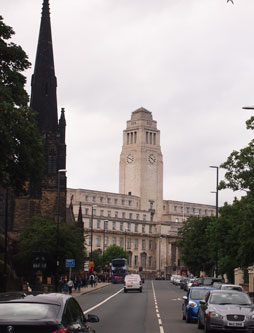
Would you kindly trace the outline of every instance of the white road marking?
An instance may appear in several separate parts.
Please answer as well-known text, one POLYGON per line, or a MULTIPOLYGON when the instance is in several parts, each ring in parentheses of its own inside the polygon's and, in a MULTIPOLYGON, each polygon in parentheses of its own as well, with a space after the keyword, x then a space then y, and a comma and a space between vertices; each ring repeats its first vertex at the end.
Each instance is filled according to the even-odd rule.
POLYGON ((152 286, 154 298, 155 307, 157 315, 158 321, 160 332, 160 333, 164 333, 164 330, 161 319, 160 318, 159 310, 158 309, 156 296, 154 287, 153 282, 152 280, 152 286))
POLYGON ((83 312, 85 314, 95 309, 111 299, 112 298, 119 294, 119 293, 123 291, 124 288, 121 289, 117 292, 109 297, 103 301, 94 306, 83 312))

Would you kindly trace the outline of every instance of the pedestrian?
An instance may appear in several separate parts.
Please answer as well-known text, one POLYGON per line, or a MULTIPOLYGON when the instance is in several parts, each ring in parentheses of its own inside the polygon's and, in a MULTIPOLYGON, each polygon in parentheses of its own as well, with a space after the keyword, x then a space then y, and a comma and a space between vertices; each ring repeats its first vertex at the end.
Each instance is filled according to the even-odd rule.
POLYGON ((78 277, 76 284, 77 282, 77 291, 80 292, 81 284, 81 279, 78 277))
POLYGON ((62 278, 61 277, 58 283, 58 290, 61 294, 63 292, 64 282, 62 278))
POLYGON ((69 294, 72 294, 72 289, 74 285, 73 280, 72 282, 71 277, 67 283, 67 285, 69 289, 69 294))
POLYGON ((64 280, 63 290, 64 294, 70 293, 69 292, 69 288, 67 284, 67 280, 64 280))
POLYGON ((90 276, 90 283, 91 287, 94 287, 94 280, 95 276, 94 278, 93 272, 90 276))

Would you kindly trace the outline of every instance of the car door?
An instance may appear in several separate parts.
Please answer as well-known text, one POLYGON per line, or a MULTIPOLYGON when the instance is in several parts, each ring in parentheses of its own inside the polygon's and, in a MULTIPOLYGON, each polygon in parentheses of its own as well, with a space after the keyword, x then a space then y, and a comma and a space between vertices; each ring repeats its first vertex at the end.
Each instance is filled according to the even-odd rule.
POLYGON ((67 300, 65 308, 63 317, 63 321, 65 328, 69 329, 70 333, 74 333, 77 332, 81 333, 85 333, 89 332, 88 328, 85 323, 86 320, 84 315, 79 305, 75 299, 71 298, 67 300))

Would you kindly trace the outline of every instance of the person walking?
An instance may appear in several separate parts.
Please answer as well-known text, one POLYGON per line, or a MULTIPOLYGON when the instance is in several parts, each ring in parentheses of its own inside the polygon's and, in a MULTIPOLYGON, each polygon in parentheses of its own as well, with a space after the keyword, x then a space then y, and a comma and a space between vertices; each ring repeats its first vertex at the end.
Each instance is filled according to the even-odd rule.
POLYGON ((91 287, 94 287, 94 281, 95 283, 94 279, 95 280, 94 274, 93 276, 93 272, 90 276, 90 283, 91 287))
POLYGON ((69 294, 72 294, 72 289, 74 285, 74 284, 71 278, 70 278, 68 282, 67 281, 67 285, 69 289, 69 294))

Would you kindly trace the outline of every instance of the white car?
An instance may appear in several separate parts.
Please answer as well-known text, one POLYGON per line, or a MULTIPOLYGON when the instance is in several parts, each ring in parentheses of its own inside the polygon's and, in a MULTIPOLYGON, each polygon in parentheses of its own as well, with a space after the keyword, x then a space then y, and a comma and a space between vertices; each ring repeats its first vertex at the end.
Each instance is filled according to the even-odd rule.
POLYGON ((136 290, 140 292, 142 292, 142 282, 141 278, 139 274, 129 274, 125 276, 124 283, 124 292, 126 293, 128 291, 132 290, 136 290))
POLYGON ((242 286, 233 284, 221 284, 218 288, 218 289, 225 290, 229 290, 242 291, 242 292, 244 291, 242 286))

